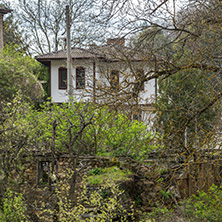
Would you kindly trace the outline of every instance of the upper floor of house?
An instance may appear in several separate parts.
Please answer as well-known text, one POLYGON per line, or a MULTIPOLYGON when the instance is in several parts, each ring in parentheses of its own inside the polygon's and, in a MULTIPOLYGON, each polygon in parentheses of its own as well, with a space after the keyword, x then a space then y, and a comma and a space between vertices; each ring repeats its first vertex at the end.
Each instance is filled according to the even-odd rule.
POLYGON ((48 66, 49 67, 50 85, 50 93, 53 102, 59 103, 68 101, 70 95, 69 91, 72 86, 72 96, 74 96, 77 101, 82 100, 106 101, 109 102, 120 97, 125 98, 125 103, 136 98, 139 104, 151 104, 156 94, 157 86, 155 79, 145 82, 145 78, 152 65, 152 61, 145 57, 142 53, 124 46, 124 39, 109 39, 106 45, 99 46, 93 45, 86 49, 80 48, 71 48, 71 65, 70 76, 67 69, 67 50, 62 50, 47 54, 36 56, 36 60, 48 66))

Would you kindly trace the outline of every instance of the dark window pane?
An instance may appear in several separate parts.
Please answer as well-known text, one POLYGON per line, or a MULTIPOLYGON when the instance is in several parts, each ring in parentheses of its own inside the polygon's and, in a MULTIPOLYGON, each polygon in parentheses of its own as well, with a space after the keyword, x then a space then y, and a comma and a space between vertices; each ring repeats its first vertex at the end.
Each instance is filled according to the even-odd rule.
POLYGON ((44 185, 48 184, 49 180, 50 168, 51 162, 47 161, 41 161, 40 163, 39 161, 38 177, 38 182, 40 185, 44 185))
POLYGON ((76 69, 76 88, 79 89, 84 89, 85 87, 85 69, 82 67, 80 67, 76 69))
POLYGON ((61 68, 59 70, 59 89, 67 89, 67 69, 61 68))
POLYGON ((140 120, 142 119, 141 114, 142 113, 136 113, 138 114, 133 114, 133 120, 141 121, 140 120))
POLYGON ((61 88, 66 88, 67 76, 66 70, 61 70, 61 88))
POLYGON ((137 81, 136 89, 140 91, 144 90, 144 71, 142 70, 137 70, 136 73, 136 83, 137 81))
POLYGON ((111 73, 110 79, 111 81, 110 80, 111 86, 113 89, 117 89, 117 88, 119 84, 119 71, 117 70, 113 70, 111 73))

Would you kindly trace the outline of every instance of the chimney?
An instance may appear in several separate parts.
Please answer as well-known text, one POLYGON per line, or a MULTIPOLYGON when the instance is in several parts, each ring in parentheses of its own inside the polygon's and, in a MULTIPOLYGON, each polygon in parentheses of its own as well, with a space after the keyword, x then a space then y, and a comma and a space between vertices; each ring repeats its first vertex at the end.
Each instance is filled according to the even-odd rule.
POLYGON ((125 39, 123 38, 109 38, 111 39, 107 39, 107 44, 110 45, 119 45, 124 46, 125 44, 125 39))
POLYGON ((1 6, 0 7, 0 51, 2 49, 4 45, 3 38, 3 15, 8 13, 12 11, 11 9, 6 9, 1 6))

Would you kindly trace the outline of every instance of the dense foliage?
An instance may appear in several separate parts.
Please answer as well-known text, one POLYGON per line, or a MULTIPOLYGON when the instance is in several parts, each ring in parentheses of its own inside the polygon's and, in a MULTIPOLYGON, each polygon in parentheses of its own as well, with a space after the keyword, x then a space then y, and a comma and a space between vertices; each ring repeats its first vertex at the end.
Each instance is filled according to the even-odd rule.
MULTIPOLYGON (((137 121, 132 121, 124 114, 112 111, 105 105, 98 108, 89 103, 79 103, 74 100, 70 103, 59 105, 48 103, 43 104, 38 110, 31 106, 32 102, 42 97, 42 88, 36 79, 47 80, 47 77, 39 64, 29 57, 24 56, 20 48, 27 49, 27 41, 23 48, 15 45, 13 49, 6 46, 0 53, 0 107, 1 111, 0 122, 0 192, 1 198, 0 209, 0 217, 7 221, 28 220, 25 209, 33 205, 26 205, 25 200, 21 194, 25 183, 25 169, 22 161, 30 162, 33 157, 32 152, 51 153, 53 158, 59 153, 69 153, 71 170, 67 177, 68 183, 56 184, 55 197, 57 208, 47 212, 53 217, 59 216, 63 221, 73 220, 86 212, 84 206, 74 204, 86 201, 90 205, 95 204, 95 208, 100 212, 101 220, 114 219, 113 212, 123 209, 119 202, 122 192, 114 185, 100 189, 88 196, 87 190, 83 187, 83 192, 76 196, 76 178, 78 174, 77 163, 79 154, 107 155, 114 157, 126 156, 138 160, 145 158, 149 151, 162 149, 161 143, 162 135, 164 139, 164 155, 168 156, 171 147, 177 152, 164 166, 160 165, 158 171, 169 171, 165 178, 158 178, 162 186, 153 188, 161 189, 162 199, 172 198, 182 216, 174 213, 172 209, 164 208, 155 210, 147 217, 143 214, 144 220, 165 221, 179 221, 181 217, 191 221, 221 221, 221 188, 213 186, 208 192, 199 192, 194 196, 189 198, 179 205, 174 195, 167 188, 172 185, 177 186, 177 175, 186 176, 189 186, 189 177, 196 181, 198 186, 200 174, 198 167, 189 172, 189 166, 207 162, 211 165, 218 164, 216 157, 220 153, 221 141, 221 90, 221 27, 222 3, 218 0, 199 0, 179 1, 157 1, 153 0, 123 1, 106 0, 89 2, 91 1, 69 1, 72 11, 73 21, 79 21, 78 29, 73 30, 73 34, 78 34, 79 40, 73 39, 74 46, 84 42, 96 42, 94 33, 98 30, 90 22, 94 19, 101 22, 102 26, 106 28, 112 23, 111 36, 116 29, 119 37, 139 33, 133 41, 133 47, 131 51, 137 55, 142 65, 149 65, 149 69, 140 80, 142 84, 154 79, 159 79, 159 96, 156 100, 156 113, 157 120, 154 126, 156 133, 150 132, 144 123, 137 121), (7 190, 8 187, 16 188, 18 192, 7 190), (103 198, 111 190, 110 198, 103 198), (207 147, 212 148, 209 153, 205 152, 207 147), (88 36, 94 36, 91 40, 86 40, 88 36), (210 139, 214 137, 216 146, 210 139), (93 27, 93 31, 87 27, 93 27), (88 200, 84 199, 87 195, 88 200)), ((65 25, 64 6, 65 1, 51 1, 42 0, 30 2, 20 0, 22 23, 27 32, 35 35, 28 35, 35 43, 29 51, 42 52, 49 52, 60 47, 58 35, 63 34, 65 25)), ((23 41, 21 31, 13 20, 9 16, 5 21, 6 42, 15 43, 23 41)), ((112 103, 123 109, 126 101, 115 97, 112 103)), ((92 183, 97 183, 103 170, 94 167, 94 172, 98 175, 92 183)), ((123 81, 123 86, 127 82, 129 88, 137 88, 135 80, 129 81, 123 81)), ((123 54, 123 59, 130 66, 131 59, 123 54)), ((221 182, 221 171, 214 179, 221 182)), ((57 172, 52 165, 51 174, 57 172)), ((116 174, 111 170, 108 177, 116 174)), ((152 182, 148 181, 147 185, 152 187, 152 182)), ((111 35, 107 31, 104 35, 111 35)), ((143 165, 142 169, 148 167, 143 165)), ((123 94, 119 96, 124 98, 123 94)))
POLYGON ((153 212, 149 213, 144 217, 144 221, 148 220, 156 222, 157 221, 173 221, 177 222, 177 221, 200 222, 204 221, 209 222, 217 222, 221 221, 222 215, 222 205, 221 201, 222 197, 222 192, 221 188, 213 184, 207 192, 202 191, 198 191, 196 195, 192 195, 192 196, 182 201, 177 207, 173 209, 174 208, 169 209, 165 207, 156 208, 153 212))
POLYGON ((212 222, 217 222, 221 221, 222 215, 222 201, 221 203, 222 197, 222 187, 219 187, 215 185, 213 185, 209 188, 208 192, 201 191, 184 201, 184 212, 187 217, 192 221, 204 221, 204 220, 212 222))
POLYGON ((157 110, 158 129, 162 130, 165 136, 166 145, 173 147, 184 148, 186 139, 187 141, 186 147, 191 147, 197 143, 207 143, 210 137, 214 134, 215 130, 214 124, 218 116, 220 108, 219 104, 215 104, 203 112, 201 110, 205 109, 212 100, 217 92, 216 84, 218 80, 214 77, 212 73, 204 72, 194 69, 186 69, 188 70, 180 71, 167 79, 159 81, 159 94, 156 106, 157 110))
POLYGON ((29 221, 29 217, 27 215, 27 207, 24 201, 23 195, 19 193, 15 192, 11 191, 13 190, 8 189, 6 193, 5 192, 4 197, 2 201, 2 206, 3 204, 2 210, 2 212, 0 208, 0 220, 1 222, 12 221, 18 222, 25 221, 29 221))
POLYGON ((0 53, 0 97, 1 103, 7 102, 11 102, 15 98, 17 94, 21 94, 23 98, 29 99, 33 99, 33 100, 42 98, 43 93, 42 85, 38 82, 37 78, 41 71, 41 65, 29 56, 24 56, 23 53, 16 51, 14 47, 9 46, 5 46, 3 50, 0 53))
MULTIPOLYGON (((24 183, 25 173, 26 169, 24 168, 23 161, 31 160, 34 157, 31 152, 52 153, 56 154, 65 153, 70 154, 70 158, 75 162, 73 155, 87 154, 100 155, 111 155, 112 157, 129 156, 135 159, 140 159, 145 158, 147 153, 151 150, 160 148, 155 144, 156 140, 154 135, 149 132, 146 125, 137 121, 132 122, 123 114, 110 111, 107 107, 100 109, 92 104, 87 104, 74 102, 70 105, 66 104, 61 105, 46 103, 38 110, 23 101, 21 97, 17 96, 12 100, 11 104, 7 104, 4 108, 4 112, 7 114, 0 129, 2 132, 1 138, 2 142, 1 149, 1 160, 0 171, 2 176, 0 182, 2 189, 2 193, 8 187, 14 187, 14 184, 21 185, 24 183), (15 177, 15 172, 18 172, 15 177), (116 121, 113 122, 114 117, 116 121)), ((112 189, 112 194, 110 198, 105 201, 107 207, 103 209, 103 206, 97 210, 102 213, 100 216, 106 215, 111 218, 115 217, 116 213, 113 209, 125 211, 119 201, 119 196, 123 191, 119 190, 113 183, 112 188, 105 189, 112 189), (109 205, 110 210, 106 210, 109 205)), ((70 217, 79 216, 87 210, 78 207, 71 210, 69 206, 72 196, 67 195, 67 200, 63 199, 58 193, 59 204, 60 208, 59 215, 66 220, 70 217)), ((127 180, 127 176, 131 174, 130 172, 124 172, 116 167, 101 170, 104 175, 103 177, 110 180, 110 184, 120 180, 127 180)), ((95 205, 105 202, 98 192, 93 192, 89 201, 94 201, 95 205)), ((93 184, 101 183, 100 175, 96 178, 92 179, 90 174, 88 180, 93 184)), ((71 170, 67 177, 70 181, 75 173, 75 168, 71 170)), ((21 193, 22 186, 17 186, 17 191, 21 193)), ((66 183, 66 190, 70 190, 70 185, 66 183)), ((5 192, 5 202, 9 198, 5 192)), ((62 186, 65 186, 64 181, 60 181, 62 186)), ((9 212, 8 217, 15 216, 9 212)), ((25 204, 19 199, 21 205, 25 204)), ((3 209, 4 214, 7 211, 3 209)), ((55 187, 59 187, 58 183, 55 187)), ((103 186, 105 181, 102 181, 103 186)))
MULTIPOLYGON (((53 133, 56 133, 54 140, 55 142, 55 151, 66 153, 69 151, 71 145, 74 152, 84 154, 93 154, 117 156, 130 156, 136 159, 141 159, 149 151, 160 148, 155 142, 160 138, 153 133, 149 132, 148 127, 142 122, 135 121, 131 122, 127 116, 123 114, 110 111, 109 108, 98 109, 91 104, 75 103, 72 105, 65 104, 61 105, 47 103, 42 106, 40 110, 30 109, 32 108, 26 109, 25 116, 17 110, 17 119, 13 121, 14 125, 20 128, 24 125, 29 134, 30 142, 32 146, 39 150, 46 151, 51 149, 53 133), (83 131, 81 131, 82 125, 88 123, 91 122, 83 131), (77 134, 78 136, 75 141, 73 140, 77 134), (55 132, 53 132, 53 128, 55 126, 55 132)), ((23 105, 22 106, 18 109, 22 109, 23 105)))

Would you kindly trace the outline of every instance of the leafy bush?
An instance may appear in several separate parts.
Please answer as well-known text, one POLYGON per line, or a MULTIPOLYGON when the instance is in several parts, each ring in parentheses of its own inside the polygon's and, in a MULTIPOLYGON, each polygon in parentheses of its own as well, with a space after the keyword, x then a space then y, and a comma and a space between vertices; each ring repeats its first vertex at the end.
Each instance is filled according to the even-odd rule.
POLYGON ((213 184, 210 188, 208 193, 207 193, 203 191, 199 192, 183 202, 184 204, 184 212, 187 217, 191 219, 191 221, 202 221, 217 222, 222 221, 222 187, 218 187, 214 185, 213 184))
POLYGON ((214 185, 212 185, 207 193, 203 191, 198 192, 197 195, 194 195, 187 199, 183 201, 178 205, 176 209, 169 209, 163 206, 155 208, 151 213, 141 214, 141 221, 164 221, 168 221, 172 222, 173 221, 178 222, 176 221, 199 222, 222 222, 222 187, 218 187, 214 185))
POLYGON ((24 56, 23 53, 16 51, 16 46, 12 47, 6 45, 2 51, 1 49, 0 56, 0 102, 10 102, 16 95, 19 91, 25 98, 40 99, 43 95, 43 90, 41 84, 36 80, 42 69, 41 65, 34 59, 28 56, 24 56))
POLYGON ((1 215, 1 221, 11 221, 15 222, 28 221, 29 219, 29 218, 26 213, 27 209, 27 207, 24 201, 23 200, 23 195, 15 192, 14 193, 9 189, 8 189, 2 202, 3 207, 3 211, 1 215))
POLYGON ((112 184, 105 183, 94 190, 89 190, 86 185, 81 187, 81 192, 78 192, 78 195, 75 204, 67 197, 64 194, 68 187, 64 184, 60 184, 61 186, 56 191, 58 208, 54 210, 45 208, 37 214, 42 221, 53 221, 49 218, 55 217, 55 214, 59 221, 86 221, 103 222, 107 222, 116 221, 117 217, 119 220, 117 221, 128 221, 128 217, 133 218, 134 212, 133 207, 133 203, 127 200, 127 204, 129 205, 129 211, 126 211, 123 197, 124 191, 112 183, 112 184))
POLYGON ((101 110, 102 114, 101 118, 96 120, 96 124, 92 127, 99 127, 96 131, 100 131, 99 140, 99 145, 97 151, 98 154, 101 155, 104 153, 108 154, 113 157, 126 156, 139 160, 143 159, 148 152, 162 148, 157 141, 161 139, 158 134, 152 133, 144 122, 140 122, 136 120, 132 122, 127 115, 120 113, 111 112, 107 109, 101 110))
POLYGON ((70 147, 77 152, 81 154, 86 154, 109 155, 113 157, 128 156, 138 160, 142 159, 150 151, 162 148, 157 141, 161 139, 157 134, 151 133, 145 123, 136 121, 131 121, 126 115, 110 111, 108 107, 102 108, 94 107, 93 104, 75 103, 71 106, 64 104, 60 105, 47 103, 43 105, 41 110, 30 110, 23 119, 30 124, 29 133, 30 143, 32 143, 33 147, 44 148, 50 147, 52 143, 53 133, 53 124, 55 124, 55 140, 54 142, 56 151, 70 152, 70 147), (79 133, 82 127, 82 124, 90 121, 92 122, 85 129, 79 133), (73 143, 71 142, 76 135, 79 135, 73 143))
POLYGON ((103 169, 101 168, 95 167, 94 169, 90 170, 87 172, 88 176, 95 175, 101 175, 99 174, 103 173, 103 169))
POLYGON ((165 207, 157 207, 159 208, 154 208, 154 210, 152 210, 152 212, 146 214, 144 220, 141 219, 141 221, 147 221, 147 220, 151 222, 158 222, 156 221, 160 222, 169 221, 174 221, 173 219, 174 217, 172 213, 173 211, 174 210, 170 210, 165 207))

